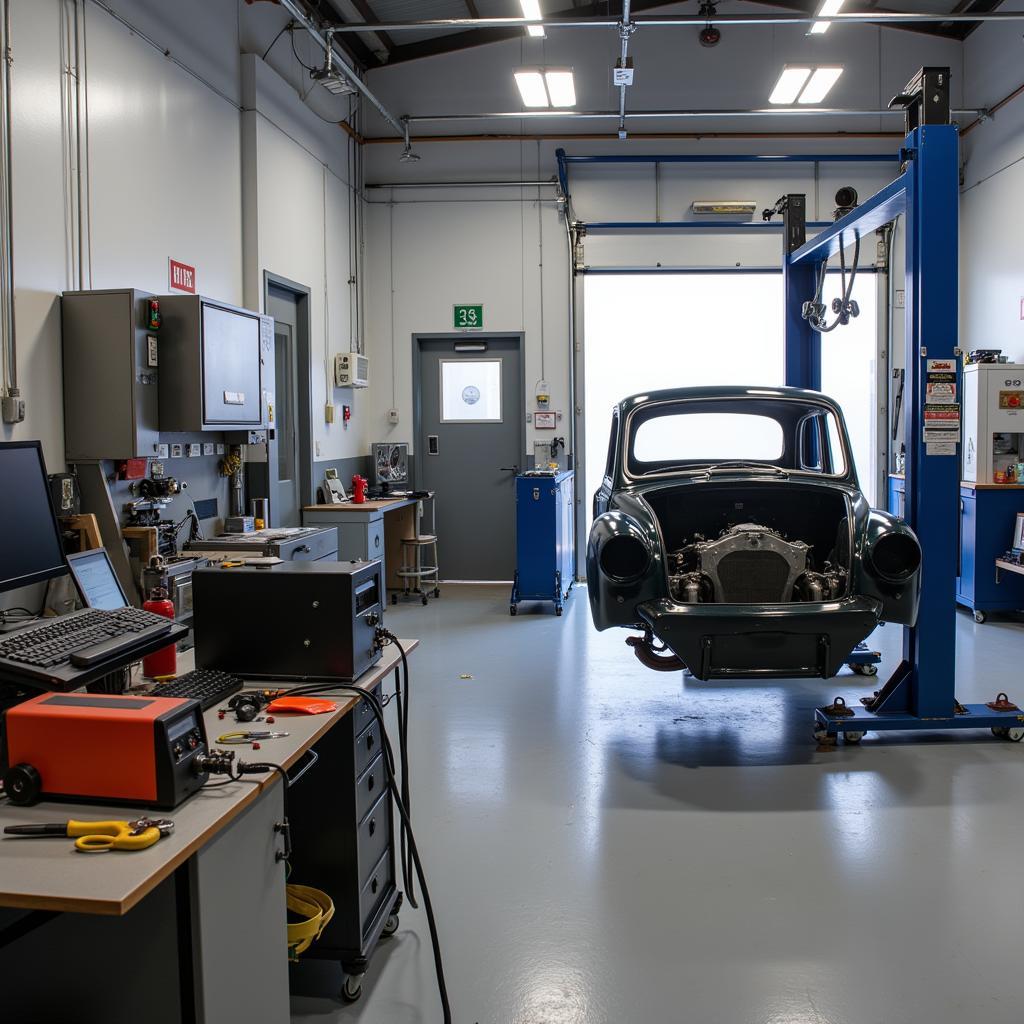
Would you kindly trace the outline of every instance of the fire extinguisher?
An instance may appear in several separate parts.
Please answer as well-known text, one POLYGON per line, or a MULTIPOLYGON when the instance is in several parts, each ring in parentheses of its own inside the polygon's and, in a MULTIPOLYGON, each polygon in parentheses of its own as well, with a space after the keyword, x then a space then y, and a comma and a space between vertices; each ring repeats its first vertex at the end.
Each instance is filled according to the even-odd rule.
MULTIPOLYGON (((152 678, 175 675, 177 668, 176 645, 172 643, 143 658, 143 675, 152 678)), ((149 599, 144 602, 142 609, 173 620, 175 616, 175 608, 164 587, 156 586, 150 593, 149 599)))
POLYGON ((364 503, 366 500, 366 492, 368 484, 368 480, 360 475, 353 475, 352 480, 353 494, 352 503, 364 503))

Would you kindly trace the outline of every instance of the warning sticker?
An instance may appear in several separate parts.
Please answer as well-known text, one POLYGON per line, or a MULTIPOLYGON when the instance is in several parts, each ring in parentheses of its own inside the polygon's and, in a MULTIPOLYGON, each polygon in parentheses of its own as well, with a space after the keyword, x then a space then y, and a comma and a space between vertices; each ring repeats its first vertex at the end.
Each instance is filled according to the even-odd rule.
POLYGON ((951 403, 956 401, 956 384, 951 382, 933 382, 929 377, 929 381, 926 385, 926 402, 931 403, 951 403))
POLYGON ((952 442, 928 442, 926 445, 926 455, 951 456, 956 454, 956 444, 952 442))
POLYGON ((927 404, 924 406, 923 417, 926 424, 932 423, 945 422, 959 424, 960 416, 960 408, 958 404, 927 404))
POLYGON ((951 372, 955 373, 957 368, 955 359, 928 359, 926 363, 926 370, 928 373, 937 372, 951 372))
POLYGON ((924 432, 924 440, 926 444, 937 442, 952 442, 957 443, 960 439, 960 435, 958 430, 951 430, 926 428, 924 432))
POLYGON ((926 374, 927 382, 956 382, 956 374, 951 372, 931 372, 926 374))

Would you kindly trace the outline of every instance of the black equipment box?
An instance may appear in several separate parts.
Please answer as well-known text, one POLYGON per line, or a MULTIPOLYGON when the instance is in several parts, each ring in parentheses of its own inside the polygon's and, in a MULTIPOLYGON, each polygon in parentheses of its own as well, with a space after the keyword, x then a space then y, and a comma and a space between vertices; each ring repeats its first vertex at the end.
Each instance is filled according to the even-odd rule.
POLYGON ((376 629, 383 621, 381 562, 340 562, 323 560, 280 563, 271 567, 239 566, 228 568, 214 567, 197 570, 192 575, 196 667, 221 669, 248 679, 331 680, 353 681, 381 658, 381 649, 376 640, 376 629))

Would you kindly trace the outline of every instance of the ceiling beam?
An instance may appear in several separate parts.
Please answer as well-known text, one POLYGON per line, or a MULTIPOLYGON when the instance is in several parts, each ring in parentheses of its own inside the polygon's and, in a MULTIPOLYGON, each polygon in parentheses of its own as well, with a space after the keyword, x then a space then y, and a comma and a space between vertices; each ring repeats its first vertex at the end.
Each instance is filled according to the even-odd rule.
MULTIPOLYGON (((957 30, 968 26, 958 24, 944 25, 937 23, 922 24, 904 23, 896 23, 884 27, 945 38, 962 39, 957 30)), ((816 12, 820 4, 817 0, 751 0, 753 3, 799 13, 812 14, 816 12)), ((868 6, 880 13, 894 13, 894 9, 872 3, 868 6)), ((977 2, 992 2, 992 0, 977 0, 977 2)), ((1000 0, 993 0, 996 4, 1000 0)))
MULTIPOLYGON (((379 18, 375 14, 366 0, 350 0, 365 22, 371 23, 375 23, 379 22, 379 18)), ((396 45, 392 36, 385 31, 381 30, 373 33, 381 42, 387 51, 389 59, 396 49, 396 45)), ((477 18, 480 15, 472 15, 477 18)))
MULTIPOLYGON (((388 64, 400 63, 431 56, 436 56, 497 42, 520 38, 525 30, 518 26, 507 26, 465 30, 425 39, 414 43, 397 45, 389 58, 388 64)), ((557 18, 589 17, 597 13, 603 13, 604 3, 591 2, 580 6, 576 5, 577 0, 573 0, 573 8, 556 12, 545 12, 546 16, 557 18)), ((633 0, 630 11, 635 14, 658 8, 673 5, 667 0, 633 0)), ((621 14, 621 2, 615 0, 613 15, 621 14)))

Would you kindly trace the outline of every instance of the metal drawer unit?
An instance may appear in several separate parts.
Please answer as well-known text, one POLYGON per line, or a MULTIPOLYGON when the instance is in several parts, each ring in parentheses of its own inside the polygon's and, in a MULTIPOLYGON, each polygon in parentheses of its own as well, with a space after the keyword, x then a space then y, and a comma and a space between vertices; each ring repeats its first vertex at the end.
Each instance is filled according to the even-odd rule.
POLYGON ((337 534, 333 528, 311 528, 269 529, 243 534, 229 534, 210 539, 189 541, 187 548, 192 551, 216 552, 245 557, 264 555, 278 557, 285 561, 317 561, 323 559, 337 560, 337 534))
POLYGON ((574 583, 573 494, 573 471, 546 472, 532 471, 517 476, 515 493, 516 507, 516 570, 510 601, 510 614, 516 615, 519 601, 537 600, 553 602, 556 615, 560 615, 574 583))
MULTIPOLYGON (((293 833, 292 880, 327 891, 335 903, 335 915, 317 942, 302 957, 338 961, 355 983, 346 983, 347 991, 358 990, 358 983, 381 936, 393 932, 402 898, 396 886, 393 807, 388 791, 379 724, 363 700, 328 733, 315 746, 320 759, 310 774, 310 785, 298 785, 289 793, 289 813, 293 833)), ((373 692, 380 697, 380 683, 373 692)))

